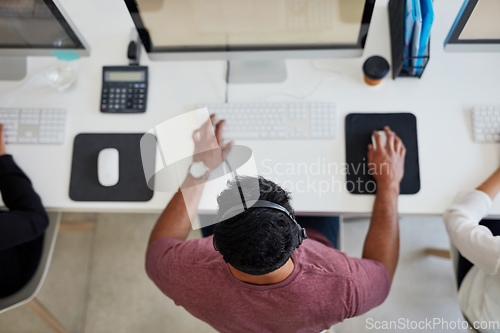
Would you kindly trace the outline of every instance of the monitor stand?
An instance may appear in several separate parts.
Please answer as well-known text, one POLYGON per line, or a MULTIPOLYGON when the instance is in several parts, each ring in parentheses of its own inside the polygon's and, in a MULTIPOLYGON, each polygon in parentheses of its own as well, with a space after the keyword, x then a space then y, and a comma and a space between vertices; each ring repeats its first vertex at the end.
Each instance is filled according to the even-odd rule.
POLYGON ((0 57, 0 80, 21 80, 25 78, 27 74, 27 57, 0 57))
POLYGON ((253 61, 231 60, 230 61, 229 83, 278 83, 283 82, 287 78, 286 65, 284 60, 270 61, 253 61))

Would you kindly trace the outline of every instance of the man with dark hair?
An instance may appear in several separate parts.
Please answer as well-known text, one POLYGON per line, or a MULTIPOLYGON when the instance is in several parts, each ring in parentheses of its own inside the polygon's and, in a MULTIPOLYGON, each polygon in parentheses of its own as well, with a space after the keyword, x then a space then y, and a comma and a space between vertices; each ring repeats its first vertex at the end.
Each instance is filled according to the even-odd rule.
MULTIPOLYGON (((378 187, 370 226, 365 242, 362 259, 350 257, 332 247, 326 238, 308 228, 309 239, 295 220, 289 194, 276 184, 263 178, 258 178, 258 201, 241 211, 234 211, 235 205, 242 205, 243 192, 255 178, 238 178, 218 197, 219 209, 216 219, 223 220, 215 225, 213 237, 185 241, 191 228, 190 219, 196 212, 206 175, 223 161, 230 148, 206 150, 202 147, 212 133, 203 125, 195 141, 196 151, 206 151, 196 155, 193 164, 203 162, 207 169, 206 173, 190 172, 183 185, 183 192, 176 193, 158 220, 151 234, 146 259, 146 272, 163 293, 192 314, 221 332, 319 332, 345 319, 359 315, 382 303, 387 297, 397 264, 399 251, 399 236, 397 206, 399 187, 403 174, 406 149, 396 134, 386 127, 387 144, 383 146, 381 136, 376 132, 377 148, 368 145, 368 159, 378 187)), ((220 148, 223 121, 216 125, 215 135, 220 148)))
MULTIPOLYGON (((222 256, 224 261, 229 264, 230 269, 234 268, 233 276, 237 270, 255 276, 259 276, 270 273, 280 268, 288 262, 293 251, 298 246, 299 232, 299 226, 293 223, 286 214, 281 214, 270 208, 264 209, 249 209, 243 214, 239 214, 231 218, 222 220, 223 214, 236 205, 241 204, 240 189, 252 189, 255 179, 240 176, 237 180, 228 183, 228 188, 221 193, 218 198, 219 210, 215 220, 220 222, 215 225, 214 231, 213 242, 222 256)), ((292 215, 293 210, 289 203, 291 195, 274 183, 259 176, 258 181, 259 187, 254 189, 260 193, 245 193, 249 196, 277 204, 285 208, 292 215)))

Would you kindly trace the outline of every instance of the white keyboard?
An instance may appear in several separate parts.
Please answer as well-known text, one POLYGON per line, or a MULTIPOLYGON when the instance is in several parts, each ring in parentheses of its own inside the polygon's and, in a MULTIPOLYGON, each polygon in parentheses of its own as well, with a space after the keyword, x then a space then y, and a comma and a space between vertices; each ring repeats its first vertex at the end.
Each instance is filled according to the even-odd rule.
POLYGON ((334 103, 314 102, 303 102, 301 103, 236 103, 224 104, 220 103, 199 105, 198 108, 207 107, 210 114, 216 113, 216 120, 225 119, 226 121, 224 128, 223 135, 225 139, 331 139, 335 138, 336 130, 336 109, 334 103))
POLYGON ((500 142, 500 106, 482 106, 478 107, 474 107, 472 114, 473 133, 474 141, 477 142, 500 142))
POLYGON ((0 108, 0 123, 4 124, 4 134, 6 143, 35 144, 61 144, 64 142, 66 123, 66 110, 62 109, 40 109, 0 108))

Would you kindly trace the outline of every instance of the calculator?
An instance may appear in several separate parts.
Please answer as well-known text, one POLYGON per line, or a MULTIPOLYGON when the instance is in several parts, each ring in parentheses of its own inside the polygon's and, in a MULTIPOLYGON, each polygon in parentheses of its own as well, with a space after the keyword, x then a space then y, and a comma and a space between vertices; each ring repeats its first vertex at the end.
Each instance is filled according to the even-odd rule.
POLYGON ((106 113, 142 113, 146 111, 148 84, 148 67, 144 66, 104 66, 103 71, 101 100, 100 111, 106 113))

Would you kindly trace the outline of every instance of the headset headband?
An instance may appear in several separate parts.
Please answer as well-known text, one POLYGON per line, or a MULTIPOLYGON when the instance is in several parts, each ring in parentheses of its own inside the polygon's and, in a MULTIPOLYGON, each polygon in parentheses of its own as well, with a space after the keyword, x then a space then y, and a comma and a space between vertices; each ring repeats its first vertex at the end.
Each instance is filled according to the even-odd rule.
POLYGON ((287 215, 291 220, 295 220, 294 219, 291 215, 288 210, 280 205, 276 204, 276 203, 264 200, 256 200, 250 207, 242 209, 242 207, 240 206, 235 206, 227 210, 222 216, 220 220, 221 221, 235 216, 245 211, 249 208, 267 208, 276 209, 281 211, 287 215))
MULTIPOLYGON (((264 200, 256 200, 251 206, 247 208, 245 204, 243 210, 241 206, 235 206, 227 210, 222 216, 219 221, 220 222, 226 219, 231 218, 242 213, 248 209, 257 208, 266 208, 278 210, 282 212, 293 222, 294 222, 298 229, 298 245, 295 247, 297 248, 301 245, 302 241, 307 238, 306 230, 299 225, 294 218, 287 209, 280 205, 273 202, 268 201, 264 200)), ((215 242, 214 245, 215 248, 215 242)))

